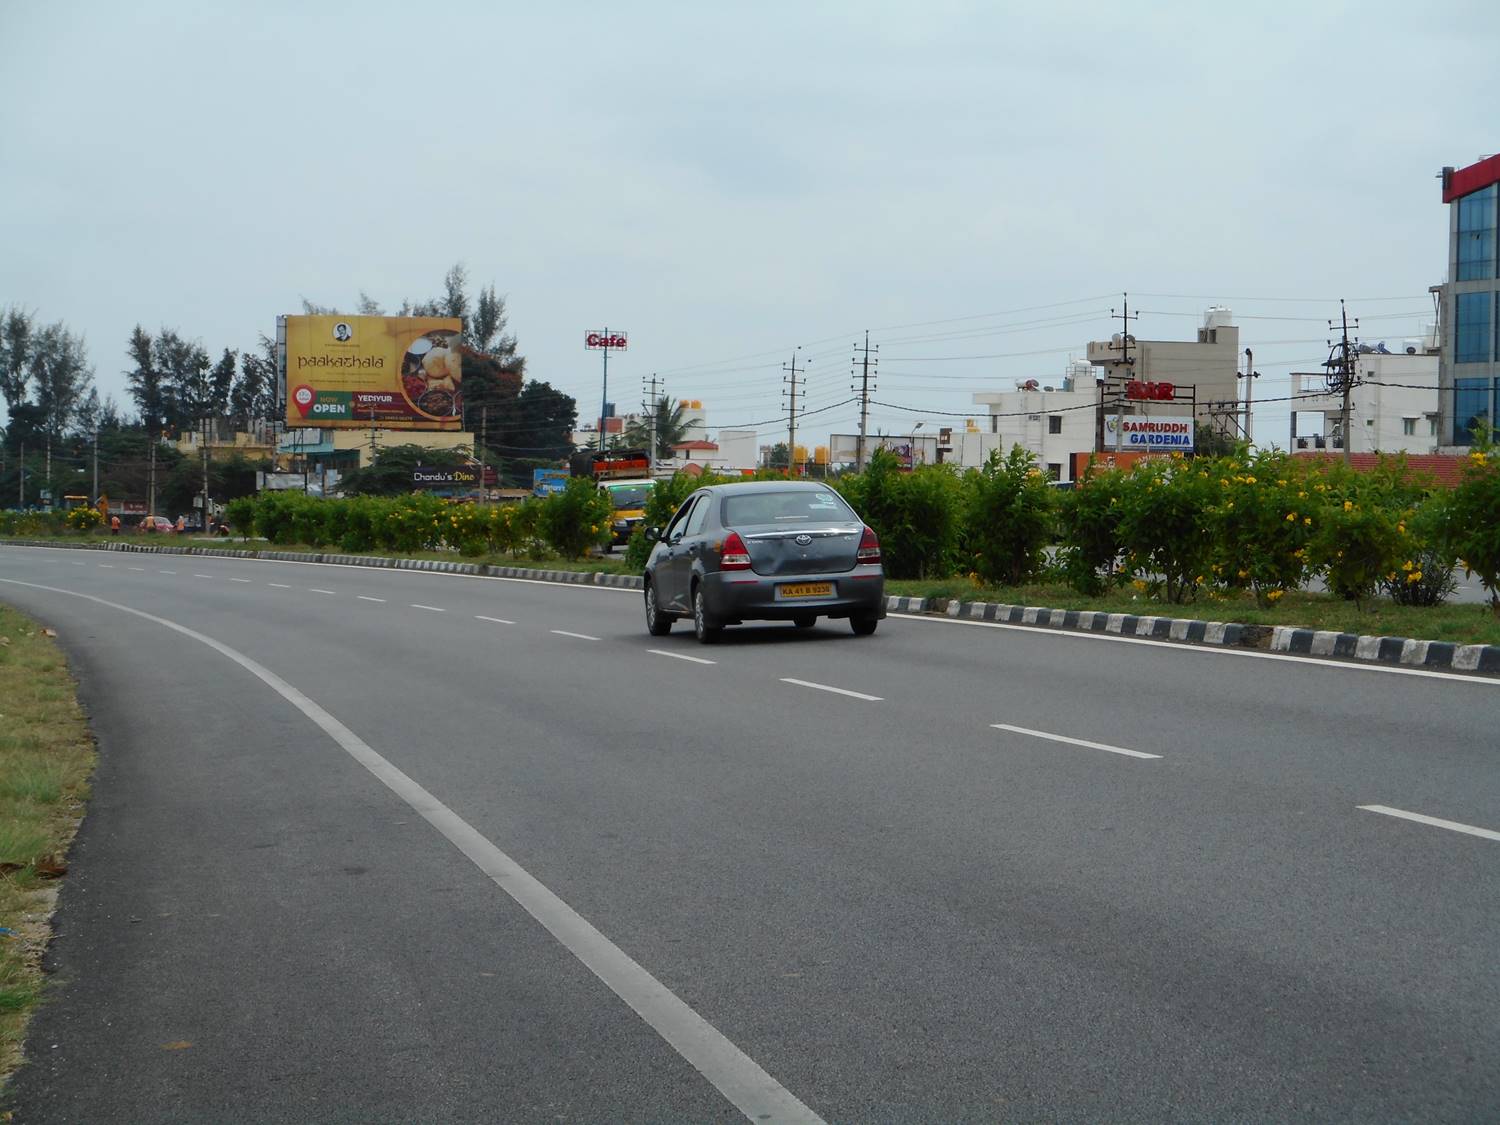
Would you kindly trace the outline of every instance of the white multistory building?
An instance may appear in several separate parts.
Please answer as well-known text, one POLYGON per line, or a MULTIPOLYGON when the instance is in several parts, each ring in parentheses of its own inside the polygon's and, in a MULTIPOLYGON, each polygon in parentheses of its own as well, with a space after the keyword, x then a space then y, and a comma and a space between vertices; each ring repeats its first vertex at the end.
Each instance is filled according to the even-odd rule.
MULTIPOLYGON (((1435 325, 1424 340, 1406 340, 1400 353, 1364 352, 1359 355, 1355 383, 1351 391, 1348 444, 1350 453, 1435 453, 1442 444, 1439 385, 1440 356, 1435 325)), ((1342 395, 1327 392, 1324 373, 1292 373, 1291 449, 1343 451, 1346 438, 1342 431, 1342 395)))

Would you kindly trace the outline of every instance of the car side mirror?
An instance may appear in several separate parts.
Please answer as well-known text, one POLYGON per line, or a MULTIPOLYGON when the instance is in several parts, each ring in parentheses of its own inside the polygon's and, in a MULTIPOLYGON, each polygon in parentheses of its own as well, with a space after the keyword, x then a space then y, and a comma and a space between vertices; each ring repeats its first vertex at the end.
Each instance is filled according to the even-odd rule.
POLYGON ((654 543, 661 539, 661 528, 656 526, 646 527, 643 534, 646 541, 654 543))

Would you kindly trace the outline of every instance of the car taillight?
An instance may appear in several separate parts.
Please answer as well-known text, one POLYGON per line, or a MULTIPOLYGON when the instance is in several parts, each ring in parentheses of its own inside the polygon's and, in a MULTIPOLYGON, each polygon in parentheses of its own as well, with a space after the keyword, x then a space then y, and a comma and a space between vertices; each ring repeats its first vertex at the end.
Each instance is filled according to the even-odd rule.
POLYGON ((721 551, 720 569, 726 571, 747 570, 751 568, 751 560, 746 545, 737 532, 730 531, 724 540, 721 551))
POLYGON ((867 526, 863 530, 862 538, 857 553, 857 563, 862 564, 881 564, 881 553, 878 538, 873 530, 867 526))

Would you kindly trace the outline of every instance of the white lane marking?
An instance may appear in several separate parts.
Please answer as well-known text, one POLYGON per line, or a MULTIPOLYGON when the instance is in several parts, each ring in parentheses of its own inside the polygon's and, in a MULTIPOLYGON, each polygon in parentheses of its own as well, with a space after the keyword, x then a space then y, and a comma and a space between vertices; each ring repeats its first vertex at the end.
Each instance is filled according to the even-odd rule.
POLYGON ((553 629, 549 631, 557 635, 593 641, 599 641, 600 637, 562 630, 553 629))
POLYGON ((82 561, 69 560, 70 565, 83 566, 87 564, 82 561))
POLYGON ((496 618, 483 615, 475 615, 475 619, 497 623, 511 625, 516 624, 512 620, 496 618))
POLYGON ((269 583, 266 585, 276 588, 289 589, 292 587, 288 584, 274 583, 269 583))
POLYGON ((1500 841, 1500 832, 1381 805, 1357 806, 1360 810, 1372 812, 1442 828, 1487 839, 1500 841))
POLYGON ((128 567, 127 569, 134 572, 145 572, 146 568, 140 567, 128 567))
POLYGON ((411 603, 409 607, 435 612, 445 612, 444 608, 415 603, 411 603))
POLYGON ((115 568, 115 564, 96 564, 101 568, 111 568, 109 569, 115 568))
POLYGON ((1017 631, 1060 639, 1134 644, 1170 649, 1181 653, 1217 655, 1247 658, 1286 661, 1302 665, 1315 665, 1329 668, 1431 678, 1500 688, 1500 679, 1466 674, 1325 659, 1293 654, 1276 653, 1220 646, 1158 640, 1109 634, 992 622, 891 612, 887 618, 932 623, 1017 631))
POLYGON ((781 681, 790 684, 842 695, 867 701, 881 701, 883 697, 876 696, 836 687, 798 679, 782 677, 781 681))
POLYGON ((715 665, 717 662, 713 660, 665 650, 649 649, 648 653, 669 657, 704 665, 715 665))
POLYGON ((1137 751, 1096 742, 1007 724, 994 723, 990 724, 993 728, 1045 739, 1141 759, 1161 759, 1161 755, 1137 751))
POLYGON ((237 577, 231 577, 230 581, 234 582, 245 583, 247 584, 251 582, 251 580, 237 577))
POLYGON ((364 600, 379 603, 385 603, 387 599, 362 595, 357 595, 358 600, 364 600))
POLYGON ((159 569, 158 573, 174 575, 178 572, 174 570, 159 569))
POLYGON ((312 592, 330 595, 334 595, 335 591, 319 588, 308 588, 308 592, 312 592))
POLYGON ((201 578, 210 579, 217 577, 215 575, 195 573, 192 576, 201 578))
POLYGON ((725 1096, 730 1103, 752 1121, 764 1120, 819 1123, 823 1120, 707 1021, 530 873, 408 775, 392 764, 321 706, 272 671, 222 642, 165 618, 90 595, 1 577, 0 582, 78 597, 156 623, 210 647, 254 675, 313 722, 354 759, 425 820, 547 930, 725 1096))

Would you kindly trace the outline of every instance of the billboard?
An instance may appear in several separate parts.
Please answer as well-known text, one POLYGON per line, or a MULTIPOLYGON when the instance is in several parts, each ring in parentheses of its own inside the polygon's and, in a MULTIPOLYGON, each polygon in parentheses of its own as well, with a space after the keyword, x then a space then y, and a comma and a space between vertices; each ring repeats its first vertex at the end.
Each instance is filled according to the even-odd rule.
POLYGON ((453 318, 313 315, 283 317, 280 335, 284 338, 285 422, 293 427, 350 428, 378 427, 402 430, 461 430, 463 413, 460 343, 461 321, 453 318))
POLYGON ((1107 415, 1104 420, 1104 445, 1106 449, 1125 451, 1171 451, 1192 452, 1194 448, 1194 429, 1193 418, 1189 416, 1159 416, 1107 415))
POLYGON ((480 481, 480 470, 478 466, 441 467, 417 466, 413 468, 412 481, 414 488, 469 488, 477 486, 480 481))

